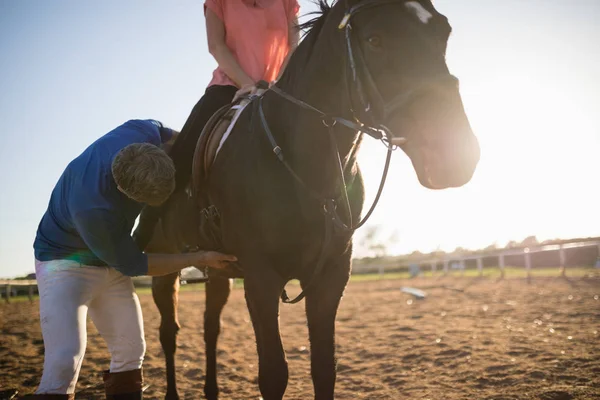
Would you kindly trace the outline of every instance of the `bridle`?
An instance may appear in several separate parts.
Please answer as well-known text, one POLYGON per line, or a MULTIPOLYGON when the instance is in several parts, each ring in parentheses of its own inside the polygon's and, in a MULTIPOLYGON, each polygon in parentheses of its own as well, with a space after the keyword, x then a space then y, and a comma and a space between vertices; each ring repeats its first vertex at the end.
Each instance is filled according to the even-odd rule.
MULTIPOLYGON (((347 68, 352 82, 346 88, 355 87, 360 105, 357 107, 353 106, 353 110, 359 110, 363 119, 377 126, 383 125, 374 121, 384 121, 408 104, 425 89, 434 85, 456 85, 458 81, 456 77, 448 73, 442 75, 430 77, 425 84, 417 84, 404 90, 389 101, 385 100, 377 86, 367 65, 365 58, 360 46, 352 47, 352 17, 362 11, 378 6, 389 4, 399 4, 399 0, 364 0, 351 7, 348 6, 348 0, 345 1, 347 11, 337 28, 344 31, 344 39, 346 51, 347 68)), ((351 101, 353 99, 348 89, 351 101)))
MULTIPOLYGON (((400 137, 394 137, 391 132, 381 121, 398 110, 405 107, 422 91, 422 87, 418 86, 400 93, 389 102, 385 102, 368 69, 360 46, 352 47, 352 18, 361 11, 372 7, 399 2, 396 0, 364 0, 353 6, 348 8, 348 0, 345 0, 347 10, 337 29, 344 31, 345 53, 347 71, 346 87, 351 103, 351 110, 354 120, 332 116, 305 102, 294 97, 275 85, 269 87, 265 81, 260 81, 257 88, 265 90, 259 95, 249 96, 254 104, 253 115, 258 114, 260 122, 275 155, 294 179, 311 197, 319 202, 325 217, 325 237, 315 269, 311 278, 300 294, 291 300, 284 289, 280 297, 284 303, 293 304, 302 300, 325 264, 327 248, 333 236, 334 230, 344 233, 351 233, 363 226, 370 217, 377 205, 385 185, 390 163, 392 152, 405 143, 407 139, 400 137), (336 189, 340 192, 338 197, 327 197, 314 190, 298 175, 287 161, 281 148, 277 143, 266 120, 263 108, 263 98, 269 91, 298 106, 317 114, 328 130, 333 155, 336 160, 336 189), (335 128, 338 124, 362 135, 366 134, 381 141, 387 149, 386 159, 378 191, 369 210, 363 219, 354 224, 344 176, 345 166, 342 162, 335 138, 335 128), (362 123, 356 113, 353 99, 352 88, 355 91, 360 103, 360 114, 369 124, 362 123), (340 197, 346 213, 346 222, 337 213, 337 204, 340 197), (379 106, 377 116, 365 91, 365 87, 379 106)), ((440 78, 433 78, 434 81, 454 82, 458 80, 453 76, 448 74, 440 78)), ((349 151, 352 155, 356 150, 356 145, 349 151)))

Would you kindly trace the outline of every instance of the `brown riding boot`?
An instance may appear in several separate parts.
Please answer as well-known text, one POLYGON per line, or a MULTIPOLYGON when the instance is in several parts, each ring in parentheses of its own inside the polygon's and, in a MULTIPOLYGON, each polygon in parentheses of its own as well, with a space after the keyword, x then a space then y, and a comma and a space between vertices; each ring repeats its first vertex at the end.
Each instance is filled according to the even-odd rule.
POLYGON ((22 397, 19 397, 18 400, 74 400, 76 395, 72 394, 29 394, 31 395, 26 395, 22 397))
POLYGON ((105 390, 107 400, 142 400, 142 390, 143 378, 141 369, 112 373, 105 371, 103 376, 104 380, 105 390))

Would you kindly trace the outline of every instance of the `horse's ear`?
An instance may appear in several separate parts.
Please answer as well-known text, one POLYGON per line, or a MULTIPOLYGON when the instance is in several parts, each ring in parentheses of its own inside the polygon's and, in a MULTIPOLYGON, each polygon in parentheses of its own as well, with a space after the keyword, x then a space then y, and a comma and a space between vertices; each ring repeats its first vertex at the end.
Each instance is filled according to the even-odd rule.
POLYGON ((445 19, 445 17, 439 12, 437 10, 434 5, 434 0, 418 0, 419 3, 436 18, 441 17, 445 19))
POLYGON ((418 0, 423 6, 425 9, 429 11, 435 15, 439 14, 435 8, 433 4, 433 0, 418 0))

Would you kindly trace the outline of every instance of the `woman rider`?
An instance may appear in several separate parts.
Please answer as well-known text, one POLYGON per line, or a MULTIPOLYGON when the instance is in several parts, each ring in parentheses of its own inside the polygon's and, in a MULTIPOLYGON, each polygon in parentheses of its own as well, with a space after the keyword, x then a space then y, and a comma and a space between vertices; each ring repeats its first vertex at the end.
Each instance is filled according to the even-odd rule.
MULTIPOLYGON (((194 151, 199 137, 205 125, 214 113, 237 97, 254 92, 258 81, 273 82, 279 77, 299 40, 298 22, 297 18, 299 7, 297 0, 206 0, 204 6, 209 51, 218 64, 205 92, 193 109, 169 153, 176 167, 176 191, 184 190, 190 179, 194 151)), ((146 207, 140 218, 139 226, 135 236, 138 244, 143 248, 149 242, 156 222, 162 212, 161 208, 146 207)))

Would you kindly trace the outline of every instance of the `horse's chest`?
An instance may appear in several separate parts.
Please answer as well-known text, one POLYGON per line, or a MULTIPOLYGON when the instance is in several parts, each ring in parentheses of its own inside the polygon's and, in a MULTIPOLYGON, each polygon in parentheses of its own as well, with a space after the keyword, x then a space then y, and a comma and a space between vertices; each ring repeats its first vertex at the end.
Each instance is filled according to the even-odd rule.
POLYGON ((324 221, 323 217, 315 219, 304 219, 299 211, 292 208, 286 209, 279 207, 257 207, 253 209, 245 209, 233 208, 229 210, 223 210, 221 215, 222 221, 224 240, 228 241, 256 243, 262 249, 289 251, 296 248, 306 248, 306 242, 318 241, 323 233, 324 221))

